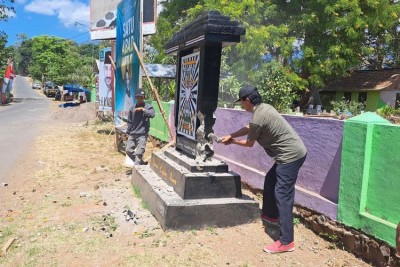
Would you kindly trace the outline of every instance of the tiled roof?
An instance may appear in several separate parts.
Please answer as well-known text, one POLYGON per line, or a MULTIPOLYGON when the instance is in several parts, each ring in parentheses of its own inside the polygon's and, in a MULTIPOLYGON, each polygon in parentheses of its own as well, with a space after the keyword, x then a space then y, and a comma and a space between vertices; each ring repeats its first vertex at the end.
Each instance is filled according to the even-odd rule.
POLYGON ((400 69, 387 69, 383 70, 376 70, 356 71, 351 73, 350 76, 344 78, 334 83, 328 85, 321 91, 342 91, 346 92, 359 91, 369 91, 392 90, 400 90, 400 69))

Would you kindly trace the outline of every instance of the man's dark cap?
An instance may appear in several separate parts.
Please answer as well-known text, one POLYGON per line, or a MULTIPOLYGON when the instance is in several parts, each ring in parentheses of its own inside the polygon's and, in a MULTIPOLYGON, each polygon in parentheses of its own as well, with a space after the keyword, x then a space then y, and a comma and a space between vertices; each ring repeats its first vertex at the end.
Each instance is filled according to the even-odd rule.
POLYGON ((136 91, 135 97, 136 96, 140 96, 145 97, 145 93, 143 89, 142 88, 138 88, 136 91))
POLYGON ((233 102, 240 102, 243 98, 248 96, 256 92, 258 92, 256 87, 251 85, 247 85, 243 87, 239 90, 239 99, 233 102))

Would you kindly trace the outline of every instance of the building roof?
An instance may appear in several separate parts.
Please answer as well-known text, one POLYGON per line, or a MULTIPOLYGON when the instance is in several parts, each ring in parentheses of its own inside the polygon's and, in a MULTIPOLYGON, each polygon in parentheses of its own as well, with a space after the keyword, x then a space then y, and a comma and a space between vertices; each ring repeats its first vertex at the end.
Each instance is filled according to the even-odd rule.
POLYGON ((400 69, 385 69, 383 70, 374 70, 356 71, 351 73, 350 76, 343 78, 340 80, 331 84, 327 85, 322 91, 341 91, 345 92, 362 91, 370 91, 393 90, 400 90, 400 69))

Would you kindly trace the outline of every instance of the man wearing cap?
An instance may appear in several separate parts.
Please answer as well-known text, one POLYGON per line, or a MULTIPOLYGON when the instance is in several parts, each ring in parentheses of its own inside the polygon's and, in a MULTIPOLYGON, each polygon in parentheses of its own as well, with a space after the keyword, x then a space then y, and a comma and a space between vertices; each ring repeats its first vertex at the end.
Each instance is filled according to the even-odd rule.
POLYGON ((290 125, 276 109, 268 104, 262 103, 262 99, 255 86, 248 85, 241 88, 239 92, 239 98, 236 102, 241 102, 242 108, 249 112, 253 113, 252 120, 248 125, 229 135, 223 137, 221 141, 227 145, 234 144, 246 147, 252 147, 256 141, 262 146, 268 155, 274 159, 275 163, 268 172, 265 177, 263 195, 263 201, 261 219, 266 222, 280 225, 280 239, 265 247, 264 251, 270 253, 277 253, 294 251, 294 230, 292 209, 294 204, 295 186, 299 170, 306 158, 307 151, 301 139, 290 125), (239 140, 235 138, 247 135, 247 139, 239 140))
POLYGON ((135 95, 136 101, 136 105, 129 110, 128 118, 127 127, 128 140, 126 146, 126 151, 127 155, 131 158, 135 165, 142 165, 146 163, 143 160, 143 155, 145 151, 146 144, 149 131, 150 127, 150 118, 153 118, 155 116, 155 112, 152 106, 144 102, 145 94, 143 88, 138 88, 135 95))

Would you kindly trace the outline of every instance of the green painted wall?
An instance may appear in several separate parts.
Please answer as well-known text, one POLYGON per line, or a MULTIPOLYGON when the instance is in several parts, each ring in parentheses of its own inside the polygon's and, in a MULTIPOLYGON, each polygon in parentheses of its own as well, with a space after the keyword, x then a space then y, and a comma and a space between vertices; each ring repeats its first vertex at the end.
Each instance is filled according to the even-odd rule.
MULTIPOLYGON (((367 93, 366 110, 366 111, 370 111, 374 112, 379 108, 383 107, 386 104, 381 100, 380 95, 380 91, 370 91, 367 93)), ((344 96, 344 92, 337 91, 335 95, 335 100, 337 101, 341 101, 344 96)), ((351 96, 351 100, 354 101, 358 101, 359 92, 352 92, 351 96)))
MULTIPOLYGON (((151 104, 153 107, 155 111, 155 116, 154 118, 150 120, 150 130, 149 134, 163 141, 168 142, 169 140, 169 132, 162 115, 159 107, 156 101, 146 101, 146 102, 151 104)), ((169 120, 170 116, 171 103, 167 102, 162 102, 162 106, 164 110, 165 114, 165 115, 169 120)))
POLYGON ((358 101, 359 92, 352 92, 351 97, 351 101, 358 101))
POLYGON ((338 220, 346 224, 385 241, 392 246, 395 246, 395 229, 400 220, 400 196, 399 192, 400 184, 400 143, 395 141, 400 134, 400 126, 394 125, 372 112, 368 112, 345 121, 344 126, 339 192, 338 215, 338 220))
POLYGON ((378 108, 378 109, 386 105, 386 103, 382 100, 380 96, 379 95, 378 102, 378 106, 377 104, 378 108))
POLYGON ((342 92, 336 92, 335 99, 337 101, 341 101, 344 96, 344 93, 342 92))
POLYGON ((376 111, 378 108, 378 104, 380 97, 380 92, 378 91, 371 91, 367 93, 366 110, 367 111, 376 111))
POLYGON ((90 98, 90 102, 96 102, 96 89, 95 85, 92 85, 91 90, 90 98))

